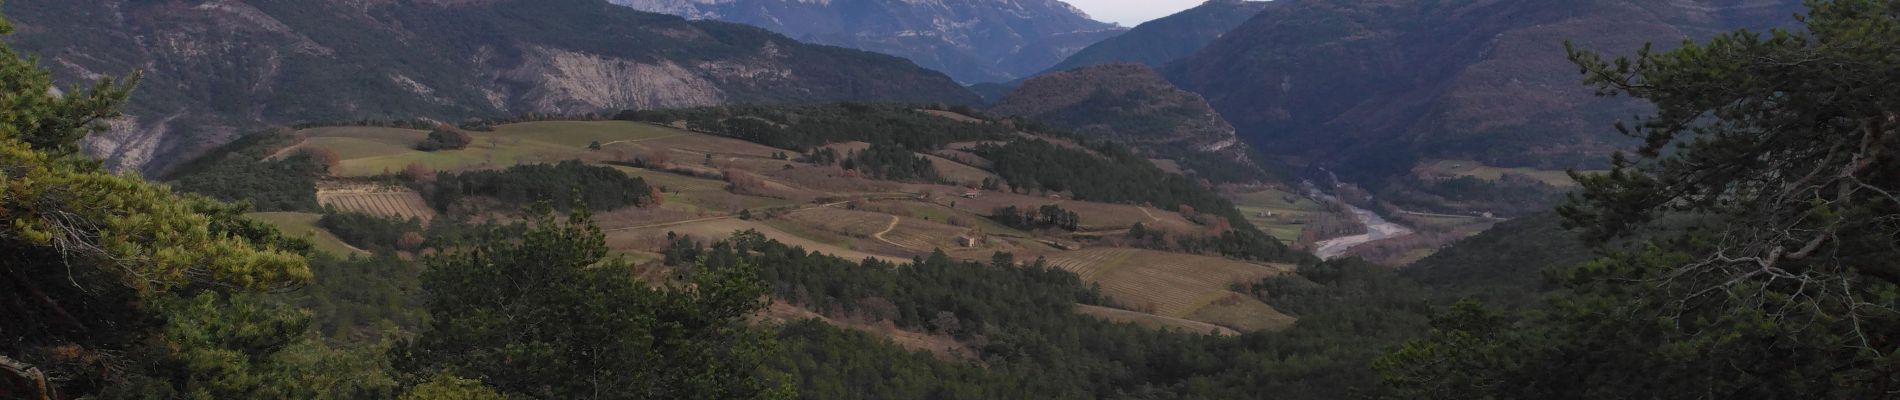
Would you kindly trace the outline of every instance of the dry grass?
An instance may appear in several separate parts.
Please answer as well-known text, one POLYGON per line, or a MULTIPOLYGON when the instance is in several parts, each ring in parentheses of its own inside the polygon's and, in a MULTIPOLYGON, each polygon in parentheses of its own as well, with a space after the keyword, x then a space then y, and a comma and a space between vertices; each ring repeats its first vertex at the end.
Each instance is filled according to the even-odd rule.
POLYGON ((1276 238, 1286 242, 1298 241, 1305 226, 1313 221, 1317 216, 1328 212, 1324 206, 1302 195, 1276 189, 1265 189, 1238 193, 1230 193, 1226 196, 1235 203, 1236 207, 1249 221, 1276 238))
POLYGON ((1276 328, 1290 322, 1291 317, 1273 310, 1259 300, 1231 291, 1235 284, 1250 283, 1266 277, 1287 273, 1293 269, 1289 266, 1255 264, 1213 257, 1124 248, 1100 248, 1068 252, 1049 256, 1051 264, 1075 273, 1086 281, 1099 284, 1106 295, 1129 308, 1166 317, 1191 319, 1245 331, 1276 328))
POLYGON ((368 252, 346 244, 329 232, 316 225, 321 216, 317 214, 289 212, 246 213, 246 217, 271 224, 288 236, 297 237, 302 237, 310 241, 317 250, 332 254, 341 256, 354 254, 367 256, 368 252))
POLYGON ((1173 330, 1186 333, 1203 334, 1211 332, 1218 335, 1227 336, 1239 335, 1239 331, 1222 326, 1186 319, 1165 317, 1157 315, 1113 308, 1078 304, 1077 312, 1116 322, 1128 323, 1159 330, 1173 330))
POLYGON ((1177 162, 1173 160, 1161 159, 1150 159, 1149 161, 1158 168, 1166 172, 1176 174, 1185 174, 1186 172, 1184 168, 1177 162))

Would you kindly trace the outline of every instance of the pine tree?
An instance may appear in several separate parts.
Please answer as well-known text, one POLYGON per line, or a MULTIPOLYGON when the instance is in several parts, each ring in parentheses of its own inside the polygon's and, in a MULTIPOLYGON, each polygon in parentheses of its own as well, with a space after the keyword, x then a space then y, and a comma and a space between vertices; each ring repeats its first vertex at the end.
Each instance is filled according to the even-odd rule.
POLYGON ((788 388, 763 375, 760 365, 771 346, 770 339, 746 326, 746 318, 764 306, 761 299, 767 289, 748 265, 695 269, 691 286, 655 288, 637 280, 631 265, 617 258, 608 259, 604 236, 585 213, 577 213, 560 223, 545 209, 530 214, 531 227, 525 234, 493 237, 457 252, 430 258, 422 283, 431 319, 429 329, 416 341, 398 350, 397 364, 413 376, 476 376, 501 393, 536 398, 659 399, 688 398, 750 399, 787 397, 788 388))
POLYGON ((1606 61, 1597 54, 1571 48, 1571 58, 1600 93, 1645 99, 1657 106, 1654 114, 1617 129, 1644 142, 1634 158, 1618 154, 1609 174, 1573 174, 1584 188, 1558 211, 1606 255, 1602 259, 1562 273, 1567 289, 1543 312, 1519 322, 1490 318, 1464 318, 1381 362, 1390 384, 1406 398, 1654 398, 1861 399, 1894 398, 1900 391, 1900 295, 1900 153, 1900 23, 1900 2, 1881 0, 1811 1, 1805 31, 1735 32, 1659 54, 1643 48, 1635 57, 1606 61))

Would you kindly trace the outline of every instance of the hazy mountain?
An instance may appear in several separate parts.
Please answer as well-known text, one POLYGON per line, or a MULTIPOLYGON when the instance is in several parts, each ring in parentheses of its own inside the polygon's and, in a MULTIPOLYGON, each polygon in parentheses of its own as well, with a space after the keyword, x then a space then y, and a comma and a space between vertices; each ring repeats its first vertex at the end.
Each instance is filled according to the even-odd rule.
MULTIPOLYGON (((1247 146, 1236 137, 1234 128, 1198 95, 1176 88, 1148 66, 1137 64, 1108 64, 1045 74, 1028 79, 988 111, 992 114, 1022 116, 1075 131, 1088 136, 1107 138, 1131 144, 1165 158, 1219 158, 1250 165, 1247 146)), ((1234 167, 1224 162, 1222 167, 1234 167)))
POLYGON ((1057 0, 611 0, 616 3, 643 10, 679 15, 697 19, 714 19, 763 27, 804 41, 862 49, 906 57, 927 68, 943 71, 962 82, 1008 81, 1042 71, 1083 48, 1124 31, 1113 25, 1096 21, 1078 9, 1057 0))
POLYGON ((1418 158, 1467 158, 1495 165, 1559 168, 1601 161, 1622 142, 1610 123, 1643 110, 1644 106, 1622 99, 1598 98, 1582 84, 1562 45, 1567 39, 1584 48, 1627 54, 1652 41, 1662 47, 1729 29, 1790 23, 1800 0, 1485 0, 1461 1, 1383 0, 1282 0, 1191 57, 1171 65, 1165 73, 1181 87, 1202 94, 1264 152, 1312 155, 1313 162, 1348 170, 1370 170, 1389 175, 1405 171, 1418 158))
POLYGON ((1063 70, 1093 65, 1116 63, 1139 63, 1157 67, 1189 56, 1268 7, 1273 6, 1276 2, 1232 0, 1211 0, 1202 5, 1176 14, 1144 23, 1123 34, 1101 41, 1076 53, 1050 69, 1063 70))
POLYGON ((93 141, 90 147, 114 166, 152 171, 174 164, 245 131, 269 125, 309 121, 428 117, 448 120, 538 112, 576 113, 631 108, 683 107, 742 102, 887 101, 973 103, 979 99, 944 75, 923 69, 903 59, 854 50, 805 44, 756 28, 718 22, 692 22, 673 16, 640 12, 597 0, 398 1, 394 0, 304 1, 280 0, 141 1, 125 0, 16 0, 5 2, 5 11, 19 32, 8 39, 19 48, 40 57, 62 82, 82 82, 96 76, 143 71, 144 79, 118 131, 93 141))

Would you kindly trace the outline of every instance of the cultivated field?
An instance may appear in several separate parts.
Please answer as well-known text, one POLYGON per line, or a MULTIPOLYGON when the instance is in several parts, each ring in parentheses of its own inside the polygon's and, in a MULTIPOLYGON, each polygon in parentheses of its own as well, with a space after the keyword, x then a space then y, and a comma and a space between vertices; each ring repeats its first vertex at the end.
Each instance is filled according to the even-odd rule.
POLYGON ((290 237, 303 237, 310 241, 318 251, 343 256, 354 254, 359 255, 366 255, 370 253, 346 244, 329 232, 316 225, 321 216, 317 214, 289 212, 246 213, 246 217, 273 225, 290 237))
POLYGON ((429 152, 414 150, 414 146, 427 136, 427 131, 376 127, 332 127, 308 129, 301 132, 309 138, 302 144, 285 150, 280 155, 308 148, 324 148, 336 151, 342 160, 332 174, 347 177, 368 176, 398 172, 409 165, 418 164, 437 170, 456 170, 502 168, 518 164, 551 163, 566 160, 602 161, 611 159, 628 151, 615 149, 648 141, 663 140, 686 136, 706 136, 675 129, 646 124, 620 121, 554 121, 499 125, 492 132, 468 131, 474 142, 464 149, 429 152), (586 147, 595 142, 603 143, 603 150, 591 150, 586 147))
POLYGON ((1286 242, 1293 242, 1298 240, 1306 224, 1311 222, 1316 214, 1327 212, 1324 206, 1307 197, 1276 189, 1267 189, 1228 195, 1239 211, 1251 222, 1274 237, 1286 242))
POLYGON ((929 159, 934 167, 943 179, 957 185, 976 187, 980 186, 985 179, 990 179, 1001 181, 1000 177, 986 170, 936 155, 924 154, 919 153, 919 155, 929 159))
POLYGON ((335 208, 339 210, 400 219, 418 218, 426 224, 435 217, 434 211, 418 193, 404 188, 377 186, 357 185, 348 187, 323 188, 318 191, 318 200, 321 205, 335 208))
POLYGON ((1293 319, 1252 298, 1232 291, 1233 285, 1252 282, 1265 277, 1287 273, 1293 268, 1288 266, 1255 264, 1221 258, 1122 248, 1098 248, 1057 254, 1047 257, 1052 264, 1075 273, 1086 281, 1098 284, 1111 299, 1131 309, 1167 317, 1191 319, 1241 330, 1273 329, 1290 324, 1293 319))

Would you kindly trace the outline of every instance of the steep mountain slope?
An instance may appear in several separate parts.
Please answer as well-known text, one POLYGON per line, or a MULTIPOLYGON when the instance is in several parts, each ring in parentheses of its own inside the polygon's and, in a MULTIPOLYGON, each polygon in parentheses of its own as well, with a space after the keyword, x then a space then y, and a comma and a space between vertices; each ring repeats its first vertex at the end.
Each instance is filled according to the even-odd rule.
POLYGON ((1158 67, 1189 56, 1278 2, 1234 0, 1210 0, 1204 4, 1176 14, 1144 23, 1118 36, 1101 41, 1076 53, 1050 69, 1056 71, 1088 66, 1115 63, 1138 63, 1158 67))
POLYGON ((1004 81, 1033 74, 1094 43, 1121 33, 1124 29, 1093 20, 1079 10, 1057 0, 611 0, 628 7, 701 19, 714 19, 763 27, 804 41, 842 46, 902 56, 929 68, 945 72, 963 82, 1004 81))
POLYGON ((9 40, 21 49, 39 55, 63 82, 81 82, 98 75, 144 71, 144 80, 118 132, 93 141, 90 147, 114 166, 157 171, 252 128, 266 125, 322 120, 430 117, 444 120, 535 112, 577 113, 612 109, 680 107, 743 102, 892 101, 970 103, 979 99, 948 78, 901 59, 854 50, 803 44, 756 28, 717 22, 691 22, 672 16, 639 12, 598 0, 352 1, 232 0, 156 1, 106 0, 18 0, 5 2, 5 11, 20 30, 9 40))
POLYGON ((1108 64, 1045 74, 1027 80, 989 111, 996 114, 1022 116, 1074 130, 1080 134, 1131 143, 1167 158, 1221 158, 1248 165, 1248 148, 1236 137, 1234 128, 1198 95, 1178 89, 1149 67, 1137 64, 1108 64))
POLYGON ((1181 87, 1202 94, 1263 151, 1310 156, 1317 163, 1348 175, 1387 176, 1405 173, 1420 158, 1474 159, 1490 165, 1560 168, 1599 163, 1622 141, 1609 124, 1644 107, 1628 100, 1595 98, 1566 59, 1563 43, 1569 39, 1581 47, 1626 54, 1651 41, 1663 46, 1733 28, 1766 26, 1791 22, 1800 0, 1479 0, 1457 1, 1395 0, 1288 0, 1280 2, 1193 56, 1171 65, 1166 74, 1181 87))

